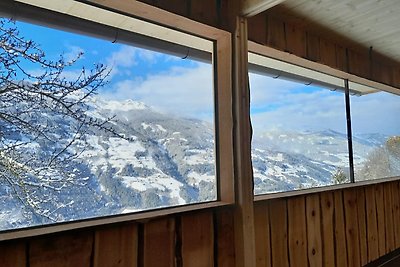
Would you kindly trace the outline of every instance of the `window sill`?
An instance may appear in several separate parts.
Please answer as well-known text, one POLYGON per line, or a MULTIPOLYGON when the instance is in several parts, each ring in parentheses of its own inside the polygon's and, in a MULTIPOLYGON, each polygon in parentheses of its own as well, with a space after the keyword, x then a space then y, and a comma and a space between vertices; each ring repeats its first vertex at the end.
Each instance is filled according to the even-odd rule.
POLYGON ((7 230, 0 233, 0 241, 13 240, 18 239, 38 236, 79 229, 92 227, 113 224, 117 223, 145 221, 148 220, 163 216, 174 215, 178 215, 184 213, 225 207, 233 205, 230 203, 219 201, 214 202, 211 202, 181 206, 164 208, 159 209, 127 214, 115 215, 104 217, 80 220, 81 221, 67 222, 63 222, 54 224, 34 226, 35 227, 7 230))

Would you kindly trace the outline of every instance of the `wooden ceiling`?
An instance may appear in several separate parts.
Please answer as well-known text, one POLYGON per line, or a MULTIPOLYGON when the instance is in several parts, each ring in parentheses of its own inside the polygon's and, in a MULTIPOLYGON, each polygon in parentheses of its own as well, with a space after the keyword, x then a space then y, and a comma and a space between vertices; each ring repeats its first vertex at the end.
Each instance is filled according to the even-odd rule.
POLYGON ((271 10, 279 14, 297 17, 297 23, 310 24, 314 24, 334 32, 365 47, 372 47, 373 50, 400 62, 400 0, 286 0, 271 10))

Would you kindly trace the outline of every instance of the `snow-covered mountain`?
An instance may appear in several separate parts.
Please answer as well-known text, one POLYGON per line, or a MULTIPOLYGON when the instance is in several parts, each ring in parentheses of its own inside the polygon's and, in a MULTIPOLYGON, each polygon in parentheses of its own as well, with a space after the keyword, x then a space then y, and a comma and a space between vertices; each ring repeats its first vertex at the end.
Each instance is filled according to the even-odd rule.
MULTIPOLYGON (((347 135, 332 130, 328 130, 313 132, 310 131, 300 132, 272 130, 263 133, 253 138, 253 164, 255 184, 255 193, 257 194, 290 190, 327 185, 335 183, 332 177, 338 170, 342 170, 348 177, 348 171, 349 161, 347 135)), ((353 154, 355 169, 356 171, 362 167, 370 152, 379 147, 386 141, 387 136, 379 134, 366 134, 356 136, 353 140, 353 154)))
MULTIPOLYGON (((116 116, 110 124, 118 136, 93 127, 86 130, 86 135, 68 147, 69 153, 75 155, 63 168, 65 173, 61 174, 58 170, 46 169, 47 173, 29 176, 26 191, 32 201, 27 205, 21 202, 21 187, 17 198, 15 189, 18 185, 18 178, 14 177, 15 183, 0 177, 0 229, 17 228, 61 221, 66 221, 125 213, 154 208, 204 201, 211 201, 217 199, 215 173, 214 126, 208 122, 161 113, 141 103, 130 100, 122 101, 112 101, 92 97, 87 114, 94 119, 105 119, 111 116, 116 116)), ((333 183, 331 176, 337 169, 347 165, 347 136, 328 130, 321 132, 306 132, 302 133, 276 131, 266 132, 253 139, 253 158, 255 193, 261 193, 296 189, 314 186, 320 186, 333 183)), ((60 141, 51 148, 45 140, 33 140, 18 148, 28 155, 44 156, 67 144, 71 136, 71 128, 77 127, 68 118, 45 111, 39 116, 31 118, 34 123, 46 123, 55 129, 53 133, 60 141)), ((379 140, 386 140, 380 136, 358 136, 354 141, 356 162, 363 162, 368 152, 379 144, 379 140)), ((2 144, 30 139, 18 133, 18 129, 0 123, 2 131, 2 144)))

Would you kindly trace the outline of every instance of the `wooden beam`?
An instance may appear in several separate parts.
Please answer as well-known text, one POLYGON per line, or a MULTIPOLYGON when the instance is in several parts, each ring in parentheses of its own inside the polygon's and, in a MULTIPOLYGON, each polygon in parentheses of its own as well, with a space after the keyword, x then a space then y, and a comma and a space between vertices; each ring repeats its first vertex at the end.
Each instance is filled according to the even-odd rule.
POLYGON ((263 12, 285 1, 286 0, 242 0, 241 3, 241 15, 247 17, 251 17, 263 12))
POLYGON ((235 159, 236 165, 235 171, 236 187, 235 185, 236 197, 235 222, 234 229, 235 233, 236 267, 252 267, 256 266, 256 256, 253 201, 253 181, 251 157, 251 141, 250 106, 250 96, 248 76, 247 19, 243 17, 236 17, 236 23, 235 38, 233 39, 235 55, 233 59, 235 68, 234 105, 236 122, 235 127, 235 159))

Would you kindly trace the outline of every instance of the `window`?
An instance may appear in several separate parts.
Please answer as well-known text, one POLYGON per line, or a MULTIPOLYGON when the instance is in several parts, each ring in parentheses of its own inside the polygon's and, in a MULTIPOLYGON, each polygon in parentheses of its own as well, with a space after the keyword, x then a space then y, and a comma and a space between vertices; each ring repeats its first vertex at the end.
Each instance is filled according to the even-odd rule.
POLYGON ((316 86, 308 85, 279 78, 275 78, 254 74, 250 74, 251 92, 251 117, 254 131, 253 132, 252 154, 253 164, 255 193, 257 194, 302 189, 348 182, 349 164, 346 127, 345 102, 343 93, 316 86))
MULTIPOLYGON (((251 108, 251 117, 253 129, 252 154, 254 181, 254 190, 256 195, 281 192, 340 184, 370 179, 395 177, 400 175, 400 138, 400 132, 398 116, 400 106, 396 95, 382 91, 359 82, 350 81, 346 83, 345 79, 327 74, 316 68, 308 68, 282 61, 270 56, 267 50, 266 55, 250 52, 249 57, 251 108), (349 96, 346 102, 346 90, 349 96)), ((279 55, 284 59, 288 55, 279 55)))
MULTIPOLYGON (((21 22, 14 23, 1 18, 1 54, 4 60, 1 66, 2 88, 0 112, 1 117, 0 164, 0 231, 64 222, 137 213, 142 211, 200 203, 232 202, 232 141, 231 132, 220 131, 231 126, 231 109, 224 103, 230 101, 229 76, 217 70, 230 68, 229 58, 214 53, 214 47, 229 46, 229 34, 215 29, 205 31, 201 28, 194 31, 196 36, 74 1, 54 1, 41 7, 69 15, 64 16, 68 30, 86 33, 99 38, 49 28, 21 22), (218 124, 220 117, 225 119, 224 127, 218 124), (80 21, 74 25, 77 16, 80 21)), ((52 20, 53 13, 46 10, 46 25, 60 27, 60 20, 52 20)))
POLYGON ((358 181, 400 176, 400 120, 398 115, 400 111, 399 96, 389 93, 382 91, 361 96, 351 96, 351 109, 353 136, 354 165, 355 176, 355 180, 358 181))

